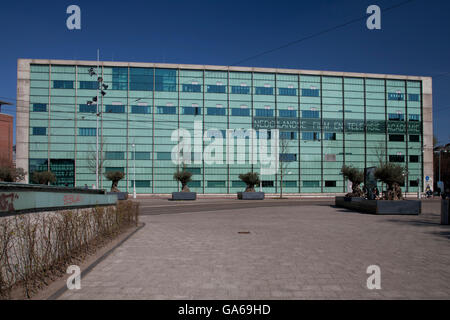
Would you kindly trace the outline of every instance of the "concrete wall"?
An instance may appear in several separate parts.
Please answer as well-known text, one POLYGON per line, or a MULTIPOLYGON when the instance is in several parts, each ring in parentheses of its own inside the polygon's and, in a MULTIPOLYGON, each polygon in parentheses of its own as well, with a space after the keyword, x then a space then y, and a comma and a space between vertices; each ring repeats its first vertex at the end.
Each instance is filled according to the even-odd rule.
POLYGON ((16 168, 23 168, 27 173, 24 182, 29 183, 28 167, 29 159, 28 153, 29 149, 29 124, 30 92, 30 60, 18 59, 17 78, 17 82, 16 127, 16 168))
POLYGON ((13 138, 13 117, 10 115, 0 114, 0 165, 8 165, 8 166, 12 164, 13 138))
POLYGON ((428 77, 423 79, 422 86, 423 108, 423 175, 423 180, 422 191, 424 191, 428 183, 432 189, 433 187, 434 178, 433 161, 433 124, 432 101, 432 78, 428 77), (430 178, 429 182, 424 181, 426 176, 429 176, 430 178))

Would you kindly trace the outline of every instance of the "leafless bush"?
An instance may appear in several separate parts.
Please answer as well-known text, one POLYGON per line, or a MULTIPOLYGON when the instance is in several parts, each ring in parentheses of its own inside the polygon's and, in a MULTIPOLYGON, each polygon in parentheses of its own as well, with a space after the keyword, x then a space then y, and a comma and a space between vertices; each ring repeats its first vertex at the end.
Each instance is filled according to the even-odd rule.
POLYGON ((5 299, 11 298, 11 293, 21 289, 25 298, 29 298, 40 288, 64 273, 69 265, 83 260, 87 255, 92 253, 101 245, 130 227, 138 224, 139 205, 130 201, 123 201, 116 206, 108 207, 100 207, 50 213, 40 213, 0 218, 0 298, 5 299))

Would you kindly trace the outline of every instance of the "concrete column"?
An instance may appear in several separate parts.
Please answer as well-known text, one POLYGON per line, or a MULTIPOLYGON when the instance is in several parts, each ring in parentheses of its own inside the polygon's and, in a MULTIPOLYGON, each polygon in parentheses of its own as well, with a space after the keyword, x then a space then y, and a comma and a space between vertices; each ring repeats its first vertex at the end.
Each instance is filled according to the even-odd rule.
POLYGON ((422 83, 423 114, 423 157, 424 175, 423 179, 424 183, 421 185, 422 189, 423 193, 428 183, 432 189, 433 187, 434 178, 433 165, 433 124, 432 101, 432 77, 424 77, 422 83), (430 177, 429 182, 425 181, 426 176, 430 177))
POLYGON ((25 59, 18 59, 17 72, 17 81, 16 124, 16 167, 24 169, 27 173, 25 177, 25 183, 29 183, 29 136, 30 132, 29 123, 30 97, 30 66, 31 60, 25 59))

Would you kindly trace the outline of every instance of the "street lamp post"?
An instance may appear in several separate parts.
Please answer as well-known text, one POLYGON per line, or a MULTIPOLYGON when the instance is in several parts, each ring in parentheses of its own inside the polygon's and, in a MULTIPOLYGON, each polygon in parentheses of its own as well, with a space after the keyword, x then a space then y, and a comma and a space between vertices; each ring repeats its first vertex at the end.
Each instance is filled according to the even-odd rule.
MULTIPOLYGON (((100 188, 99 187, 99 167, 98 169, 99 163, 99 151, 98 147, 99 141, 98 129, 99 125, 99 89, 100 85, 97 79, 97 88, 96 109, 96 189, 100 188)), ((97 68, 96 73, 97 71, 97 78, 99 75, 99 48, 97 51, 97 68)))
POLYGON ((135 165, 136 155, 135 157, 136 152, 135 149, 135 145, 133 142, 132 146, 133 150, 133 198, 136 199, 136 183, 135 174, 136 172, 135 165))

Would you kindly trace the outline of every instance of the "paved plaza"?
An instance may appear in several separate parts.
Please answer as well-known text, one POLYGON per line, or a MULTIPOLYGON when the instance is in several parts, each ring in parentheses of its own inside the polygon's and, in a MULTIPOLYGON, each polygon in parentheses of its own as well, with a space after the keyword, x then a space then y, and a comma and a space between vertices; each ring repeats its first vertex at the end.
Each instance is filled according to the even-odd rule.
POLYGON ((379 216, 359 213, 333 207, 331 201, 289 200, 240 201, 228 199, 205 199, 192 203, 176 203, 165 200, 146 199, 141 201, 143 227, 97 266, 81 280, 82 290, 65 292, 59 299, 450 299, 450 228, 439 224, 439 201, 431 201, 424 204, 422 216, 379 216), (378 265, 381 269, 381 290, 368 290, 366 284, 369 275, 366 271, 369 265, 378 265))

